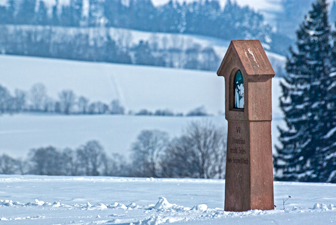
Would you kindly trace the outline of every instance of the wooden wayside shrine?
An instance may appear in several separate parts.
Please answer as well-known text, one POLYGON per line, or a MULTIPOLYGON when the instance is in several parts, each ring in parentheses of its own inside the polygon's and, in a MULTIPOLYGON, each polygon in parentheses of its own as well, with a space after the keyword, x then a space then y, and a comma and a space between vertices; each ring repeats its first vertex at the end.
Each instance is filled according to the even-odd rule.
POLYGON ((228 122, 227 152, 226 167, 225 192, 225 211, 243 211, 256 209, 265 210, 274 210, 273 172, 272 153, 272 136, 271 132, 272 110, 272 78, 276 75, 259 40, 238 40, 232 41, 218 70, 217 75, 225 77, 225 115, 228 122))

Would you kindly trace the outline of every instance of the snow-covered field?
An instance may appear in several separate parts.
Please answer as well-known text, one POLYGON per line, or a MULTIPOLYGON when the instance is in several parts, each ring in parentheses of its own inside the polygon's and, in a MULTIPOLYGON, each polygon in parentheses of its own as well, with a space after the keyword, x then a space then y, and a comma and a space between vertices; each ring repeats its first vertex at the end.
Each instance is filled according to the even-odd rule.
POLYGON ((0 84, 13 91, 17 88, 28 91, 36 83, 43 83, 47 89, 48 95, 55 99, 58 99, 58 93, 66 89, 70 89, 74 91, 77 96, 83 95, 91 101, 102 101, 109 104, 113 99, 118 99, 127 110, 132 110, 136 112, 144 108, 153 111, 159 109, 169 109, 175 112, 181 112, 186 113, 190 110, 203 105, 209 113, 216 114, 224 111, 224 79, 217 76, 215 72, 205 72, 189 70, 184 70, 128 65, 84 62, 27 57, 7 56, 0 55, 0 84))
POLYGON ((271 211, 224 212, 224 190, 225 182, 221 180, 130 178, 90 177, 58 177, 36 176, 0 176, 0 216, 1 224, 125 224, 150 225, 175 223, 184 225, 195 224, 210 224, 214 225, 231 224, 336 224, 336 197, 335 193, 336 185, 326 184, 275 182, 275 199, 276 209, 271 211), (285 209, 283 209, 283 200, 287 198, 289 194, 292 198, 285 203, 285 209))
MULTIPOLYGON (((52 98, 57 99, 60 91, 64 89, 71 89, 78 95, 84 95, 92 101, 100 100, 107 103, 114 99, 119 99, 127 110, 138 111, 143 108, 153 111, 167 108, 173 111, 186 113, 190 110, 203 105, 208 112, 214 115, 206 118, 212 121, 219 126, 226 127, 226 121, 223 115, 224 109, 224 79, 217 76, 215 72, 206 72, 150 67, 57 60, 24 57, 0 56, 0 84, 6 87, 12 92, 17 88, 28 91, 33 84, 40 82, 46 86, 48 93, 52 98)), ((17 157, 25 157, 28 151, 33 148, 52 145, 58 148, 76 148, 88 141, 94 139, 99 141, 108 153, 115 152, 127 154, 132 143, 141 130, 148 129, 156 129, 168 132, 171 137, 178 136, 190 121, 206 119, 204 118, 186 117, 115 116, 110 115, 80 116, 48 115, 38 114, 20 114, 18 115, 0 115, 0 154, 5 153, 17 157)), ((275 126, 283 124, 281 112, 278 106, 278 100, 280 93, 279 82, 281 78, 273 78, 273 143, 277 142, 278 133, 275 126)))
MULTIPOLYGON (((135 141, 138 134, 143 130, 157 129, 168 133, 171 138, 175 137, 181 134, 183 128, 185 128, 189 122, 197 120, 202 120, 206 118, 189 117, 162 117, 140 116, 114 116, 110 115, 90 116, 69 116, 47 115, 21 114, 12 116, 6 115, 0 117, 0 154, 5 153, 17 157, 25 157, 30 149, 35 148, 51 146, 62 149, 68 147, 74 149, 82 145, 91 140, 96 140, 100 142, 108 154, 113 153, 118 153, 127 156, 130 152, 131 143, 135 141)), ((214 117, 207 117, 207 119, 220 126, 226 127, 226 121, 223 115, 214 117)))

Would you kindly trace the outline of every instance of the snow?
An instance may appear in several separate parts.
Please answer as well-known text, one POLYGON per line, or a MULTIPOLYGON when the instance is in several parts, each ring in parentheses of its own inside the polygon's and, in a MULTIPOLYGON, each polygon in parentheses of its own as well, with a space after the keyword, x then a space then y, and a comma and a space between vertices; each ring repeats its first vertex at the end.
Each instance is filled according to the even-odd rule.
MULTIPOLYGON (((17 88, 28 91, 34 83, 42 83, 46 86, 48 93, 52 98, 57 99, 60 91, 66 89, 71 89, 78 95, 84 95, 92 101, 102 101, 108 103, 114 99, 119 99, 122 105, 128 110, 138 111, 144 108, 153 111, 167 108, 176 113, 181 112, 185 113, 199 106, 204 106, 207 111, 215 116, 206 117, 219 126, 226 127, 226 121, 223 115, 224 109, 224 81, 222 77, 218 77, 215 72, 208 72, 128 65, 83 62, 26 57, 6 56, 0 56, 0 84, 6 87, 12 92, 17 88)), ((68 147, 75 149, 86 142, 94 139, 99 141, 108 153, 124 153, 127 157, 132 142, 136 140, 137 135, 144 129, 157 129, 167 132, 172 137, 178 136, 190 121, 206 119, 194 117, 148 117, 144 116, 80 115, 67 116, 61 115, 25 114, 0 116, 0 154, 5 153, 17 157, 25 157, 30 149, 49 146, 51 145, 62 149, 68 147)), ((281 92, 279 84, 282 78, 274 78, 272 83, 273 97, 273 112, 272 135, 274 144, 278 143, 278 131, 275 127, 284 125, 283 116, 279 106, 279 96, 281 92)))
MULTIPOLYGON (((157 38, 158 43, 159 47, 163 45, 163 39, 168 40, 168 46, 173 47, 177 46, 181 49, 185 49, 190 47, 196 44, 203 48, 208 47, 213 47, 216 53, 220 57, 224 57, 225 54, 230 43, 230 41, 217 38, 199 35, 182 34, 160 33, 156 33, 141 31, 117 28, 110 28, 110 32, 112 36, 118 39, 120 33, 129 33, 132 38, 132 45, 138 44, 140 40, 147 41, 151 44, 151 37, 155 34, 157 38)), ((282 72, 284 71, 286 58, 283 56, 272 52, 266 51, 266 53, 275 71, 278 72, 280 68, 282 72)), ((262 43, 264 47, 268 44, 262 43)))
POLYGON ((323 138, 326 139, 330 138, 336 131, 336 127, 335 127, 329 131, 323 138))
POLYGON ((253 57, 253 59, 258 67, 259 67, 259 65, 251 49, 249 47, 248 50, 249 54, 253 57))
POLYGON ((332 180, 332 178, 333 180, 336 174, 336 170, 335 170, 333 171, 332 171, 327 181, 327 182, 331 182, 332 180))
MULTIPOLYGON (((84 116, 43 115, 36 114, 21 114, 13 116, 5 115, 0 117, 0 154, 5 153, 17 157, 25 157, 30 149, 35 148, 51 146, 62 149, 67 148, 76 149, 90 140, 96 140, 100 142, 108 154, 113 153, 119 153, 128 156, 130 152, 131 145, 142 130, 149 129, 155 129, 166 132, 173 138, 180 135, 183 129, 192 121, 200 121, 206 118, 196 117, 162 117, 140 116, 120 116, 104 115, 94 116, 90 115, 84 116)), ((218 126, 226 127, 226 121, 223 116, 206 117, 211 121, 218 126)))
POLYGON ((128 110, 138 111, 144 108, 153 111, 159 109, 170 109, 176 112, 181 112, 185 113, 199 106, 204 106, 209 113, 216 115, 224 110, 224 79, 217 76, 215 72, 207 72, 150 67, 126 65, 101 63, 94 63, 26 57, 0 56, 0 84, 6 87, 13 92, 17 88, 28 91, 36 83, 42 83, 46 86, 48 93, 52 98, 57 99, 60 91, 67 89, 72 89, 78 96, 82 95, 88 97, 90 101, 102 101, 108 103, 115 99, 119 99, 122 105, 128 110))
POLYGON ((8 176, 0 175, 0 221, 5 224, 118 224, 140 224, 144 225, 161 224, 179 224, 183 225, 194 224, 277 224, 329 224, 336 221, 336 199, 334 192, 336 184, 278 182, 274 182, 275 210, 264 211, 254 210, 243 212, 224 212, 224 193, 225 181, 221 180, 183 179, 126 178, 96 177, 59 177, 37 176, 8 176), (283 205, 283 200, 288 198, 288 194, 292 197, 283 205))

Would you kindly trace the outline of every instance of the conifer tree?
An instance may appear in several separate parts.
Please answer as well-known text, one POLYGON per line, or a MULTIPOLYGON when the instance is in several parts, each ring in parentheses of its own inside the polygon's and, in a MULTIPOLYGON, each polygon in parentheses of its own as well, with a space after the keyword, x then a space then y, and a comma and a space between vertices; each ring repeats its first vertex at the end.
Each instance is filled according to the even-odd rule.
POLYGON ((110 26, 120 27, 121 25, 120 17, 125 14, 124 10, 125 6, 123 6, 120 0, 115 0, 113 1, 106 1, 103 3, 104 15, 108 22, 107 25, 110 26))
MULTIPOLYGON (((332 58, 332 70, 329 78, 328 85, 328 95, 326 100, 327 102, 327 111, 325 117, 327 121, 325 125, 328 132, 321 137, 323 138, 324 148, 322 149, 324 153, 324 162, 325 160, 324 170, 322 176, 327 182, 331 182, 336 183, 336 31, 334 31, 332 35, 333 39, 332 58)), ((335 7, 335 2, 332 6, 335 7)))
POLYGON ((23 24, 32 24, 36 21, 34 21, 35 16, 35 12, 36 0, 23 0, 20 5, 16 18, 18 23, 23 24))
POLYGON ((6 12, 7 21, 5 21, 9 24, 14 24, 15 22, 15 0, 7 0, 7 14, 6 12))
POLYGON ((176 33, 183 32, 185 28, 185 26, 180 29, 178 28, 182 20, 183 22, 183 16, 185 13, 181 8, 181 7, 178 2, 175 2, 171 0, 166 4, 164 5, 159 8, 158 16, 160 19, 160 26, 158 26, 158 30, 164 32, 169 32, 176 33), (181 13, 178 11, 180 8, 181 13))
POLYGON ((101 25, 100 21, 101 21, 102 18, 101 18, 103 10, 101 1, 95 0, 89 0, 89 9, 88 22, 88 26, 92 27, 99 26, 101 25))
POLYGON ((80 26, 81 20, 82 22, 83 6, 83 0, 71 0, 70 2, 71 20, 71 26, 77 27, 80 26))
POLYGON ((58 11, 59 1, 57 0, 55 1, 55 5, 53 5, 52 9, 51 24, 51 25, 56 26, 58 26, 60 21, 59 20, 59 16, 58 11))
POLYGON ((36 16, 36 23, 39 25, 47 25, 49 23, 48 19, 48 15, 47 8, 44 2, 45 1, 40 1, 39 4, 38 9, 35 16, 36 16))
POLYGON ((0 24, 4 24, 6 23, 7 11, 6 7, 4 6, 0 6, 0 24))
POLYGON ((280 98, 280 107, 284 113, 287 129, 279 128, 281 146, 276 146, 277 153, 274 157, 274 167, 278 173, 277 179, 281 180, 318 181, 324 181, 322 174, 324 170, 325 162, 323 148, 325 143, 322 137, 326 135, 329 131, 327 126, 328 122, 328 118, 326 118, 327 108, 328 89, 330 85, 331 62, 330 27, 328 21, 328 12, 326 0, 317 0, 314 4, 297 32, 296 50, 290 48, 290 57, 287 57, 286 70, 288 75, 281 84, 283 94, 280 98))

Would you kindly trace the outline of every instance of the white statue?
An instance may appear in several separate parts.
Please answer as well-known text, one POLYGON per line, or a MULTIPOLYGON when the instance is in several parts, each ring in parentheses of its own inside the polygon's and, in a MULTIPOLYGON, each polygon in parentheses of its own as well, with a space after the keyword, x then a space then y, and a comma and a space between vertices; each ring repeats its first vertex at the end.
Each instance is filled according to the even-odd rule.
POLYGON ((244 83, 242 74, 240 70, 236 73, 234 86, 235 88, 235 108, 242 109, 244 108, 244 83))

